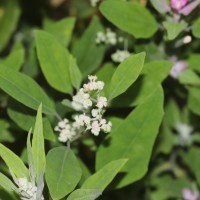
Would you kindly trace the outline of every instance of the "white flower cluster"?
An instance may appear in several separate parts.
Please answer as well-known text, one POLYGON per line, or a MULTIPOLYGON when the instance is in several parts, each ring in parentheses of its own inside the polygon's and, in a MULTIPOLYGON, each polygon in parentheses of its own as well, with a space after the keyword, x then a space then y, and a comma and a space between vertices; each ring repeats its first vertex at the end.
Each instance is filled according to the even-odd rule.
POLYGON ((130 52, 126 50, 119 50, 119 48, 116 52, 111 55, 112 60, 117 63, 121 63, 122 62, 127 58, 130 56, 130 52))
POLYGON ((96 44, 100 44, 103 43, 112 45, 116 45, 118 41, 119 42, 123 42, 124 38, 122 37, 117 38, 117 34, 109 29, 110 28, 107 28, 105 33, 101 31, 97 32, 96 39, 96 44))
POLYGON ((97 5, 100 1, 101 0, 90 0, 90 3, 92 7, 96 7, 97 5))
POLYGON ((28 178, 19 178, 18 180, 17 178, 17 183, 19 191, 21 195, 21 199, 23 200, 45 200, 44 199, 43 195, 40 199, 37 198, 37 199, 36 198, 37 194, 37 188, 34 183, 29 182, 27 179, 28 178))
POLYGON ((67 119, 63 119, 65 120, 59 122, 57 126, 55 127, 55 131, 56 131, 60 132, 58 140, 62 142, 66 142, 71 141, 78 137, 83 133, 89 130, 92 131, 90 132, 96 136, 98 136, 101 130, 102 131, 106 133, 107 133, 111 131, 112 124, 104 119, 103 118, 103 114, 105 111, 106 106, 107 108, 107 98, 100 95, 100 94, 104 87, 104 82, 100 81, 97 81, 97 77, 95 76, 88 76, 89 82, 83 85, 83 89, 82 87, 73 98, 73 100, 71 104, 74 109, 78 111, 82 111, 84 113, 77 115, 74 116, 74 120, 75 121, 71 122, 67 119))

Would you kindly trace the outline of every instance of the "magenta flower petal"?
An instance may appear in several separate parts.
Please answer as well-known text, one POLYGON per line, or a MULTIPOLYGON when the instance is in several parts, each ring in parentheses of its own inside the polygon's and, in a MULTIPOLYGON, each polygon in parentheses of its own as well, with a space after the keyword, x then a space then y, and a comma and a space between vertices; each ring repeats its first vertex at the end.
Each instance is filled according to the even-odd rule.
POLYGON ((197 1, 192 1, 194 2, 190 3, 186 6, 180 10, 180 13, 186 16, 190 14, 200 3, 200 0, 195 0, 197 1))
POLYGON ((188 2, 188 0, 170 0, 171 6, 172 8, 178 11, 180 11, 188 2))

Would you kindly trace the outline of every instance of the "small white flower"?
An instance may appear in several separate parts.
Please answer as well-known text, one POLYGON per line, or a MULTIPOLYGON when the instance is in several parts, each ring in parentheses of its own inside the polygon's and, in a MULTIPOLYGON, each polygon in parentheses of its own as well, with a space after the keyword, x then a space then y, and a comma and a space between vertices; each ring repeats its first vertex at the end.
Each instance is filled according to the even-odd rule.
POLYGON ((117 50, 116 52, 111 55, 112 60, 115 62, 120 63, 124 61, 124 60, 130 56, 130 52, 129 52, 126 50, 117 50))
POLYGON ((185 36, 183 39, 183 43, 186 44, 190 43, 192 41, 192 37, 189 35, 185 36))
POLYGON ((102 127, 103 131, 106 133, 110 132, 112 127, 112 123, 110 122, 107 124, 103 124, 102 127))
POLYGON ((88 108, 92 106, 92 101, 89 99, 85 99, 83 102, 83 107, 87 109, 88 108))
POLYGON ((103 90, 104 86, 104 82, 102 81, 97 81, 97 86, 98 90, 103 90))
POLYGON ((95 75, 88 75, 88 79, 92 82, 95 82, 97 80, 97 76, 95 75))
POLYGON ((117 36, 115 32, 113 32, 109 29, 107 29, 106 32, 106 42, 107 44, 116 45, 117 41, 117 36))
POLYGON ((91 128, 91 132, 96 136, 98 136, 100 131, 100 126, 98 122, 99 121, 96 121, 92 122, 91 128))
POLYGON ((97 117, 99 114, 99 113, 98 109, 92 109, 92 115, 93 117, 97 117))
POLYGON ((170 76, 174 78, 175 80, 181 73, 182 72, 186 69, 188 65, 187 62, 180 60, 178 61, 176 61, 172 68, 170 72, 170 76))
POLYGON ((96 38, 96 42, 97 44, 104 43, 105 43, 106 39, 106 35, 102 32, 101 31, 97 32, 96 38))
POLYGON ((95 105, 99 108, 102 108, 107 106, 107 98, 105 97, 99 97, 97 100, 97 105, 95 105))

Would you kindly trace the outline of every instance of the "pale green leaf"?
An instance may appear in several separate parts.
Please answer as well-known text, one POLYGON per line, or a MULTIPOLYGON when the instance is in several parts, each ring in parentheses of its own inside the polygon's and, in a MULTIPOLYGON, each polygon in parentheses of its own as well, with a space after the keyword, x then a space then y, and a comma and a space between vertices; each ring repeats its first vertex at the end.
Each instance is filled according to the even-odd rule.
POLYGON ((187 27, 187 23, 183 21, 176 23, 178 22, 174 22, 166 21, 162 23, 164 24, 163 25, 167 32, 167 36, 168 40, 173 40, 187 27))
POLYGON ((145 53, 140 53, 131 56, 124 60, 118 67, 113 75, 111 79, 109 90, 109 100, 114 98, 125 92, 135 81, 138 77, 142 69, 144 62, 145 57, 145 53))
POLYGON ((101 191, 105 191, 104 190, 108 185, 114 178, 124 165, 127 163, 128 159, 118 159, 120 160, 115 160, 110 162, 97 171, 96 173, 91 176, 85 181, 81 187, 81 189, 97 189, 101 191))
POLYGON ((64 18, 58 21, 53 21, 49 19, 45 19, 44 22, 44 30, 52 34, 59 42, 59 43, 65 47, 68 45, 71 39, 72 34, 75 24, 75 18, 73 17, 66 17, 68 18, 64 18))
POLYGON ((73 152, 67 147, 58 147, 49 151, 46 158, 46 169, 45 174, 46 180, 50 193, 51 197, 55 200, 60 199, 64 197, 72 191, 76 186, 80 180, 81 178, 81 170, 78 162, 73 152))
POLYGON ((198 115, 200 115, 200 105, 199 107, 200 103, 200 89, 198 88, 192 87, 194 88, 189 88, 188 104, 189 109, 194 113, 198 115))
POLYGON ((5 174, 0 173, 0 186, 6 190, 9 191, 17 191, 17 188, 11 180, 4 175, 5 174))
POLYGON ((158 27, 157 23, 154 18, 151 14, 146 8, 141 5, 137 3, 128 2, 112 0, 108 0, 110 1, 105 1, 101 4, 100 9, 101 13, 111 22, 119 28, 124 31, 132 35, 137 38, 150 38, 157 31, 158 27))
POLYGON ((1 143, 0 145, 0 155, 1 157, 9 168, 17 177, 17 178, 21 178, 25 177, 27 178, 29 177, 29 173, 28 170, 20 158, 9 149, 3 145, 1 143))
POLYGON ((55 114, 55 110, 54 105, 53 103, 41 88, 34 80, 27 76, 15 70, 8 69, 6 66, 0 65, 0 88, 10 95, 12 97, 18 101, 31 108, 35 110, 37 110, 41 102, 42 102, 43 106, 43 112, 47 114, 53 115, 55 114))
POLYGON ((96 162, 96 169, 99 169, 112 160, 115 160, 121 158, 128 158, 129 160, 124 167, 122 171, 127 173, 120 181, 117 187, 122 187, 134 182, 138 180, 144 176, 147 171, 150 158, 155 139, 156 138, 163 114, 163 92, 160 86, 152 91, 152 94, 141 103, 136 109, 131 112, 128 116, 119 126, 119 127, 109 134, 106 138, 104 142, 99 148, 97 153, 96 162))
POLYGON ((50 86, 59 91, 65 93, 72 93, 72 87, 69 70, 70 60, 70 55, 68 51, 62 46, 59 43, 54 36, 53 36, 48 32, 36 30, 38 31, 35 31, 36 41, 36 45, 37 53, 41 68, 44 75, 46 79, 50 86))
POLYGON ((41 106, 39 106, 36 118, 35 126, 33 134, 32 145, 32 151, 34 167, 34 170, 36 174, 37 181, 41 173, 45 168, 46 163, 45 154, 44 142, 43 131, 42 113, 42 104, 39 105, 41 106))

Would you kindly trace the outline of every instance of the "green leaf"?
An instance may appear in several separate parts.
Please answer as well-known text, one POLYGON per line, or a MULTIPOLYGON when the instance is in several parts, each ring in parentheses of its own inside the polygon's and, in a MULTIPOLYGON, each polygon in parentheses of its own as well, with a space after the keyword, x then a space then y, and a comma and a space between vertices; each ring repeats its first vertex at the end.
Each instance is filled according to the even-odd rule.
POLYGON ((145 64, 139 77, 133 85, 123 94, 116 98, 112 105, 112 106, 117 107, 134 106, 138 105, 144 101, 147 97, 151 95, 153 90, 158 87, 161 83, 168 75, 172 66, 174 64, 168 61, 160 60, 162 61, 153 61, 145 64))
POLYGON ((164 24, 163 25, 167 32, 167 39, 169 40, 173 40, 187 27, 187 23, 183 21, 176 23, 178 22, 174 22, 166 21, 162 23, 164 24))
POLYGON ((72 84, 74 87, 75 88, 78 90, 80 87, 82 79, 82 75, 77 65, 76 59, 72 57, 74 56, 70 55, 70 63, 69 68, 70 76, 72 84))
POLYGON ((42 102, 43 106, 43 112, 47 114, 53 115, 55 114, 55 110, 54 105, 47 95, 45 93, 35 81, 29 77, 15 70, 8 69, 8 68, 2 65, 0 65, 0 88, 7 93, 12 97, 18 101, 31 108, 37 110, 41 102, 42 102))
POLYGON ((190 54, 188 60, 187 61, 188 63, 188 67, 191 69, 195 70, 200 71, 200 63, 199 62, 200 58, 200 54, 190 54))
POLYGON ((100 65, 103 59, 105 50, 105 46, 103 45, 96 45, 95 41, 97 32, 103 30, 103 28, 100 22, 97 17, 94 17, 91 22, 90 24, 82 36, 79 40, 75 42, 72 53, 77 60, 78 65, 82 73, 83 77, 85 77, 88 75, 89 75, 95 71, 100 65))
POLYGON ((113 0, 108 0, 110 1, 105 1, 101 4, 100 9, 101 13, 111 22, 119 28, 124 31, 128 33, 133 35, 136 38, 148 38, 152 37, 155 32, 157 31, 158 27, 157 23, 154 18, 151 14, 146 8, 141 5, 137 3, 119 1, 113 0))
POLYGON ((96 199, 102 194, 100 190, 94 189, 78 189, 76 190, 70 194, 68 198, 66 199, 69 200, 94 200, 96 199))
POLYGON ((125 164, 126 162, 127 164, 128 159, 118 159, 120 160, 115 160, 110 162, 104 166, 98 171, 87 179, 83 184, 81 188, 82 189, 99 189, 100 191, 104 191, 104 190, 107 186, 114 178, 121 169, 125 164))
POLYGON ((42 104, 39 105, 41 106, 39 106, 36 118, 35 128, 34 129, 32 143, 32 151, 34 167, 34 170, 36 174, 37 181, 41 173, 45 168, 46 161, 45 156, 44 139, 43 134, 43 130, 42 113, 42 104))
POLYGON ((70 55, 68 51, 62 46, 59 43, 54 36, 44 31, 40 31, 39 30, 35 31, 37 53, 41 68, 44 75, 46 79, 50 86, 59 91, 65 93, 72 93, 72 88, 69 70, 70 60, 70 55))
POLYGON ((80 180, 81 176, 81 170, 78 162, 73 152, 67 147, 58 147, 49 151, 46 158, 46 169, 45 174, 46 180, 51 196, 54 200, 60 199, 64 197, 74 189, 80 180))
POLYGON ((73 17, 69 17, 62 19, 58 21, 53 21, 49 19, 45 19, 44 22, 44 30, 52 34, 58 41, 62 46, 66 47, 69 43, 71 39, 72 34, 75 24, 75 18, 73 17))
POLYGON ((192 27, 192 33, 196 38, 200 38, 200 18, 198 18, 194 23, 192 27))
POLYGON ((170 11, 170 8, 166 1, 167 0, 150 0, 151 3, 157 11, 163 14, 164 14, 170 11))
POLYGON ((9 41, 9 40, 16 28, 20 15, 20 9, 17 0, 11 0, 7 1, 1 1, 0 4, 0 25, 1 29, 0 34, 0 52, 4 49, 9 41))
POLYGON ((144 62, 145 57, 145 53, 140 53, 131 56, 124 60, 118 67, 113 75, 111 79, 109 91, 109 99, 112 99, 118 96, 126 91, 135 81, 138 77, 142 69, 144 62))
POLYGON ((182 72, 181 73, 178 77, 178 79, 180 82, 182 84, 200 86, 200 78, 194 71, 190 69, 187 69, 182 72))
POLYGON ((194 113, 198 115, 200 115, 200 106, 199 108, 200 102, 200 89, 198 88, 192 87, 194 88, 189 88, 188 104, 189 109, 194 113))
POLYGON ((17 177, 17 178, 21 178, 25 177, 27 178, 29 177, 29 173, 28 170, 20 158, 10 150, 4 146, 5 145, 0 144, 0 155, 6 164, 9 168, 17 177))
MULTIPOLYGON (((26 131, 30 131, 30 127, 34 127, 35 121, 35 111, 33 115, 31 111, 31 110, 18 103, 15 101, 11 102, 9 101, 7 112, 10 118, 22 129, 26 131)), ((43 120, 44 138, 51 141, 55 142, 56 140, 55 134, 48 119, 45 117, 43 120)))
POLYGON ((24 57, 25 53, 23 47, 21 43, 16 43, 13 48, 9 55, 4 59, 2 60, 0 60, 0 63, 12 69, 14 69, 18 71, 21 67, 24 61, 24 57))
POLYGON ((117 186, 119 188, 125 186, 138 180, 144 176, 147 171, 152 149, 155 141, 162 118, 163 114, 163 92, 160 86, 152 91, 152 95, 143 101, 136 109, 132 111, 126 119, 112 132, 106 138, 103 144, 99 148, 97 153, 96 162, 96 169, 99 169, 106 164, 113 160, 121 158, 125 158, 129 159, 122 171, 127 173, 121 180, 117 186), (111 141, 109 144, 106 142, 111 141))
POLYGON ((200 185, 200 170, 199 172, 200 164, 199 156, 200 154, 200 149, 196 147, 191 147, 193 148, 190 148, 188 152, 186 152, 182 153, 182 156, 181 156, 185 164, 187 164, 189 168, 190 168, 192 172, 195 176, 199 185, 200 185))
POLYGON ((15 186, 11 180, 4 175, 5 174, 0 173, 0 186, 6 190, 7 191, 18 191, 17 187, 15 186))

